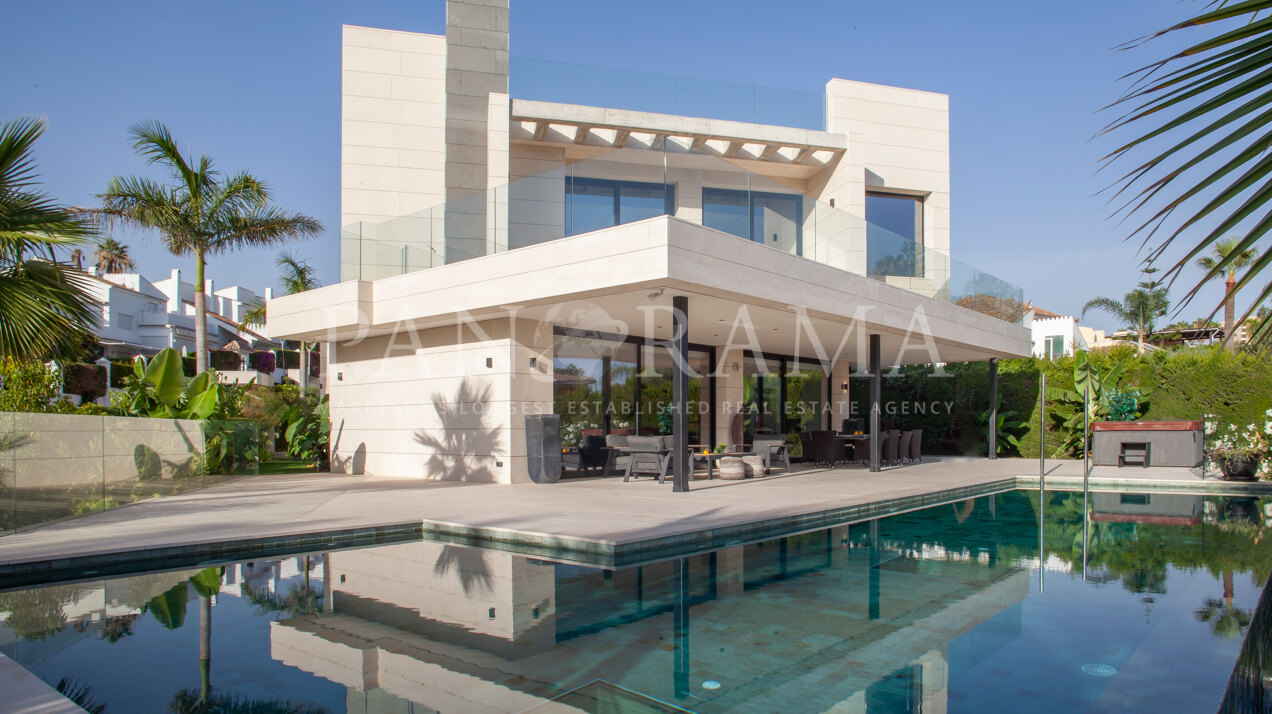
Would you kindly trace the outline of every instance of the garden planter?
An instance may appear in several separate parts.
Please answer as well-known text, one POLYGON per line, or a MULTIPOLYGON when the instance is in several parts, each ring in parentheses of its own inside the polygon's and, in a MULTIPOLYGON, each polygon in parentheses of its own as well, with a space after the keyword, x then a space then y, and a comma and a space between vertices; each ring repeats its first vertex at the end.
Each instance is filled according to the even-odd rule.
POLYGON ((1260 462, 1259 457, 1237 457, 1219 460, 1219 466, 1227 481, 1255 481, 1260 462))

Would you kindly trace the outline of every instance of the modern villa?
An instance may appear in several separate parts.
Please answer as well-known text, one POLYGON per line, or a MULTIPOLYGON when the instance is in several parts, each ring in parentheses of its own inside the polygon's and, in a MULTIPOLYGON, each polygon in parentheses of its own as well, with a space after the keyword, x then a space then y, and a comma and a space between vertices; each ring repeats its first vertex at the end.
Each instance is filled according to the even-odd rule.
POLYGON ((660 418, 673 418, 678 446, 730 443, 735 414, 744 413, 747 436, 838 428, 853 413, 849 389, 873 389, 876 403, 879 374, 893 365, 938 364, 1028 356, 1032 345, 1020 289, 953 259, 950 222, 949 100, 945 95, 832 78, 816 93, 510 58, 508 0, 450 0, 445 36, 348 26, 343 29, 341 283, 269 301, 269 337, 323 342, 331 403, 333 471, 509 484, 529 481, 526 416, 558 413, 567 447, 582 435, 660 433, 660 418))

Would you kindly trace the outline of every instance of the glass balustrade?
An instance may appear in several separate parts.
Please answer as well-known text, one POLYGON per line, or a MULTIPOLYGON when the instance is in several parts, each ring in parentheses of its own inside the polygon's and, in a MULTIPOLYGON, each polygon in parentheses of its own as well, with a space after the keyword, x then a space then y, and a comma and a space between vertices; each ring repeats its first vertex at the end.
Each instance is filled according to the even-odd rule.
POLYGON ((777 181, 744 170, 726 159, 683 149, 679 151, 616 150, 395 219, 351 224, 342 229, 341 280, 377 280, 592 232, 664 214, 873 279, 883 283, 1017 323, 1024 318, 1023 290, 1013 284, 952 258, 943 246, 930 246, 805 195, 777 181))
POLYGON ((825 93, 780 88, 743 83, 602 67, 535 59, 511 57, 509 71, 509 91, 512 98, 600 107, 820 130, 825 126, 825 93))

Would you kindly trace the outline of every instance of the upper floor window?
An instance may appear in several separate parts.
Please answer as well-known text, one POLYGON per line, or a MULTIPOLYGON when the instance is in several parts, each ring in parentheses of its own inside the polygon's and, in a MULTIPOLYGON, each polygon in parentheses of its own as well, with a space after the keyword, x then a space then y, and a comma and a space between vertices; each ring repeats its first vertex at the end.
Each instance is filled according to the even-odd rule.
POLYGON ((703 187, 702 192, 702 205, 703 225, 798 255, 802 255, 802 195, 703 187))
POLYGON ((674 214, 674 186, 667 184, 574 177, 565 177, 565 236, 571 236, 662 215, 674 214))
POLYGON ((122 330, 132 330, 134 326, 133 316, 131 314, 123 313, 115 313, 115 326, 122 330))
POLYGON ((868 275, 873 276, 923 277, 923 201, 921 197, 910 195, 866 192, 867 244, 868 275))
POLYGON ((1044 356, 1051 359, 1056 359, 1064 356, 1065 352, 1065 341, 1063 335, 1057 335, 1053 336, 1047 336, 1044 340, 1044 356))

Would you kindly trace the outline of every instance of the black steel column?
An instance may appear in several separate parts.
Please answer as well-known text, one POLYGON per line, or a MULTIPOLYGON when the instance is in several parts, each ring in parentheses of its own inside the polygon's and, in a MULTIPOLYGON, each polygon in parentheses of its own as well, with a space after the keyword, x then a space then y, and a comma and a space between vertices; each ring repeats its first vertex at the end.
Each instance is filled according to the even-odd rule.
POLYGON ((690 689, 689 611, 690 607, 689 570, 688 559, 683 558, 676 561, 675 572, 677 593, 673 611, 674 684, 674 691, 677 699, 689 696, 690 689))
POLYGON ((880 425, 881 395, 881 337, 877 334, 870 334, 869 339, 869 353, 868 368, 870 379, 870 413, 869 417, 870 429, 870 462, 869 471, 876 472, 880 471, 881 455, 880 425))
POLYGON ((673 296, 673 313, 671 346, 673 355, 673 381, 672 408, 674 424, 673 433, 673 492, 685 492, 689 491, 690 461, 688 434, 688 343, 687 296, 673 296))
POLYGON ((989 363, 989 417, 987 426, 988 432, 988 459, 997 460, 997 419, 999 402, 998 393, 998 358, 990 358, 989 363))
POLYGON ((608 355, 602 357, 602 403, 603 417, 602 421, 603 433, 608 436, 611 432, 611 405, 612 357, 608 355))

